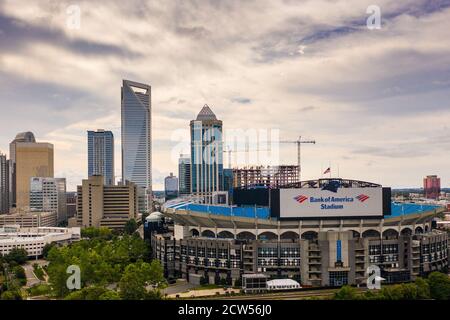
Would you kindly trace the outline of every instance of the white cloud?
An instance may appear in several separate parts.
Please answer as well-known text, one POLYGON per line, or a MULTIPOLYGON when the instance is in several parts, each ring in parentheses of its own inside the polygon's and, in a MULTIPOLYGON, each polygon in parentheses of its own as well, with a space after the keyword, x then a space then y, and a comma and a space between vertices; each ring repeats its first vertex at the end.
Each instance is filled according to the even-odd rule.
MULTIPOLYGON (((178 128, 188 128, 189 122, 205 103, 209 103, 226 128, 280 128, 283 139, 294 139, 299 135, 316 139, 319 143, 304 150, 304 176, 313 179, 328 162, 340 162, 341 173, 363 180, 373 180, 389 185, 419 185, 423 174, 437 173, 449 181, 448 154, 442 153, 442 146, 422 142, 436 136, 437 129, 444 136, 445 116, 449 116, 448 83, 450 52, 450 10, 445 8, 430 13, 425 1, 378 1, 383 17, 381 30, 370 31, 364 27, 367 7, 372 1, 306 1, 300 4, 295 1, 96 1, 76 1, 82 11, 82 26, 79 31, 66 28, 66 7, 74 1, 40 1, 6 0, 1 6, 2 15, 17 19, 14 25, 0 26, 0 39, 14 30, 14 51, 0 41, 0 84, 8 82, 8 89, 0 90, 0 98, 8 97, 8 104, 20 106, 19 110, 27 110, 26 130, 36 131, 39 139, 54 142, 56 149, 56 169, 59 174, 67 174, 71 190, 86 173, 86 130, 101 128, 114 130, 116 140, 116 174, 120 174, 120 85, 123 78, 149 83, 152 87, 155 183, 156 189, 161 188, 162 177, 177 168, 170 155, 172 131, 178 128), (46 98, 11 100, 8 90, 18 90, 13 81, 32 87, 40 83, 53 95, 49 88, 60 88, 54 100, 46 98), (395 155, 403 150, 416 161, 408 161, 395 155), (60 103, 73 92, 77 92, 76 98, 60 103), (42 114, 43 109, 50 115, 47 121, 42 114), (60 124, 53 119, 64 117, 60 124), (421 151, 414 155, 416 146, 421 151)), ((9 128, 0 139, 3 150, 19 129, 10 123, 20 122, 24 115, 2 103, 2 112, 8 108, 8 115, 0 120, 0 126, 9 128)), ((291 163, 296 161, 294 146, 283 146, 281 150, 282 160, 291 163)))

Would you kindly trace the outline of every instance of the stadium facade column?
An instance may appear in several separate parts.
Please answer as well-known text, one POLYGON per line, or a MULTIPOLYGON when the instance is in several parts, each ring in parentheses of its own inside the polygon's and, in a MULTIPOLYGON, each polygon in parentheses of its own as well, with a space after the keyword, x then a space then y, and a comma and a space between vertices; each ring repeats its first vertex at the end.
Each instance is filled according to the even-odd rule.
POLYGON ((231 218, 232 225, 233 223, 234 235, 234 239, 237 239, 237 227, 234 221, 233 215, 231 218))
POLYGON ((280 241, 280 222, 278 219, 277 226, 277 231, 278 241, 280 241))
POLYGON ((299 220, 299 225, 298 230, 299 234, 299 238, 301 241, 302 231, 302 220, 299 220))

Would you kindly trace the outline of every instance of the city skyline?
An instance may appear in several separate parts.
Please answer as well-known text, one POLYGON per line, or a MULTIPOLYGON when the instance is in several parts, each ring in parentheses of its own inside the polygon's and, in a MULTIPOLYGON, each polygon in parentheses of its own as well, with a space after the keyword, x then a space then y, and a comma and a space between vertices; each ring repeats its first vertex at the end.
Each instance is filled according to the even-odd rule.
MULTIPOLYGON (((67 178, 68 190, 74 191, 87 172, 86 130, 101 128, 112 131, 116 137, 116 146, 120 146, 120 98, 117 91, 122 79, 131 79, 152 85, 153 147, 153 184, 155 190, 163 190, 163 179, 170 172, 177 172, 177 162, 171 159, 171 150, 179 142, 171 140, 174 130, 181 128, 189 132, 189 122, 204 104, 209 104, 224 122, 224 128, 259 129, 279 128, 281 139, 296 139, 299 135, 314 138, 318 145, 304 149, 302 161, 304 179, 317 178, 330 162, 334 175, 338 164, 341 177, 357 178, 394 187, 421 187, 423 177, 434 174, 440 176, 443 189, 450 186, 449 150, 450 146, 448 119, 450 115, 449 40, 445 35, 450 26, 450 5, 439 1, 415 1, 400 3, 379 2, 382 18, 381 30, 367 30, 366 25, 368 1, 325 3, 260 2, 256 1, 219 3, 206 1, 200 13, 192 3, 180 4, 181 9, 162 1, 138 2, 130 6, 113 1, 109 4, 81 1, 81 28, 72 30, 66 27, 68 1, 29 4, 24 1, 3 1, 0 7, 1 90, 2 106, 0 150, 8 154, 8 145, 19 131, 33 131, 39 139, 55 145, 55 176, 67 178), (133 27, 120 24, 125 19, 136 21, 133 27), (228 21, 244 21, 230 29, 228 21)), ((296 164, 295 147, 288 145, 281 147, 282 164, 296 164)), ((120 147, 115 147, 116 176, 121 175, 120 147)))

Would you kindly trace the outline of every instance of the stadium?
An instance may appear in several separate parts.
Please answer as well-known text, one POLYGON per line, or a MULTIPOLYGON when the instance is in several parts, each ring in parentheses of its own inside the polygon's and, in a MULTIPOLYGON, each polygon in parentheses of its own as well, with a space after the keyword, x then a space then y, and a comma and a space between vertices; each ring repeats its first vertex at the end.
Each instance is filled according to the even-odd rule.
MULTIPOLYGON (((198 199, 188 197, 175 199, 164 204, 161 211, 164 217, 174 223, 173 232, 154 232, 151 238, 154 256, 162 262, 167 276, 187 279, 191 283, 210 283, 234 285, 240 283, 243 274, 263 274, 270 279, 292 279, 304 286, 340 286, 345 284, 365 285, 367 277, 366 270, 370 265, 380 266, 383 278, 390 283, 409 281, 433 271, 446 269, 448 264, 448 241, 446 233, 435 229, 433 219, 445 209, 439 206, 391 202, 391 190, 375 183, 353 180, 332 178, 304 181, 274 189, 266 188, 250 188, 234 189, 230 197, 233 205, 210 205, 198 203, 198 199)), ((161 216, 152 214, 149 221, 158 220, 161 216)))

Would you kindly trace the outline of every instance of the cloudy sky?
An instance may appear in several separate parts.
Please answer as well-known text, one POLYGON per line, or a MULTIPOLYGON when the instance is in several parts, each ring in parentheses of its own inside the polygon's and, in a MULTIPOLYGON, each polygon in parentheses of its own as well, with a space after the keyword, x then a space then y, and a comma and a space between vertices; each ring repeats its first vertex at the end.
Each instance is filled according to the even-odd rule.
MULTIPOLYGON (((38 140, 55 143, 55 176, 68 178, 68 189, 72 190, 87 176, 86 131, 99 128, 113 130, 116 140, 116 175, 120 176, 120 90, 122 78, 143 82, 152 85, 153 159, 154 189, 162 189, 163 177, 177 170, 174 147, 180 144, 176 137, 185 136, 190 122, 206 102, 228 129, 277 129, 282 140, 292 140, 300 135, 317 140, 317 145, 305 145, 302 150, 303 178, 317 178, 330 162, 335 176, 339 165, 340 176, 376 182, 395 187, 420 186, 423 175, 434 174, 441 176, 443 186, 450 187, 450 1, 418 0, 410 1, 354 0, 350 1, 238 0, 154 0, 144 1, 42 0, 38 1, 0 0, 0 150, 7 152, 9 143, 19 131, 34 131, 38 140), (381 29, 369 30, 366 25, 368 6, 373 4, 381 8, 381 29), (73 28, 74 15, 71 4, 81 9, 80 28, 73 28)), ((280 147, 280 163, 296 164, 296 145, 285 144, 280 147)))

